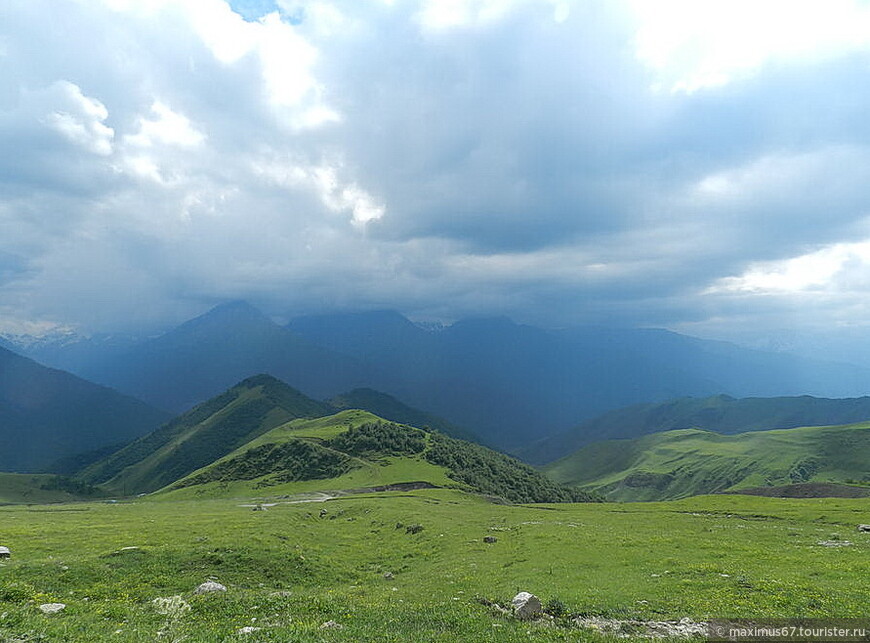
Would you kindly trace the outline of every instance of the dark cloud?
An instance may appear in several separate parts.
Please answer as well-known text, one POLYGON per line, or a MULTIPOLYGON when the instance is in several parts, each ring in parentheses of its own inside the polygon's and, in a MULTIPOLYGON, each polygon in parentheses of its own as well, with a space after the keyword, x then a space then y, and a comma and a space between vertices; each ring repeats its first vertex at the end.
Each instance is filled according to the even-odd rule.
POLYGON ((504 314, 546 325, 585 322, 720 328, 727 322, 773 326, 807 296, 817 316, 858 316, 850 299, 864 294, 868 260, 855 248, 829 281, 824 301, 800 284, 768 293, 744 275, 782 269, 777 263, 836 244, 870 239, 866 188, 870 174, 868 54, 858 45, 826 56, 775 57, 727 82, 689 92, 653 88, 662 74, 638 56, 636 19, 629 3, 593 1, 572 3, 516 2, 456 4, 465 11, 436 23, 427 11, 448 8, 444 3, 279 2, 235 2, 236 14, 223 1, 138 3, 119 0, 59 4, 35 0, 0 5, 0 311, 10 320, 49 320, 96 329, 172 323, 221 300, 248 299, 277 314, 357 307, 398 308, 407 313, 448 319, 470 314, 504 314))

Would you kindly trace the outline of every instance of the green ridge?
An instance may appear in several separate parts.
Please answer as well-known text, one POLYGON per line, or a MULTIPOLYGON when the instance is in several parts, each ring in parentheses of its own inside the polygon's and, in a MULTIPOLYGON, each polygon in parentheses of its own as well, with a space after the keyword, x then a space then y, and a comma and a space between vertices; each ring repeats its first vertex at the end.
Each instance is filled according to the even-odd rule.
POLYGON ((271 429, 292 419, 329 414, 329 405, 310 399, 272 376, 260 375, 245 380, 224 393, 202 404, 164 425, 156 431, 135 441, 111 456, 86 468, 78 478, 93 484, 101 484, 108 490, 125 495, 156 490, 221 457, 271 429))
POLYGON ((775 486, 811 482, 870 482, 866 463, 870 460, 870 423, 840 426, 799 428, 746 433, 729 436, 693 429, 657 433, 634 440, 614 440, 592 444, 544 468, 550 477, 561 483, 599 492, 609 499, 631 501, 670 500, 694 495, 730 491, 745 488, 775 486))
POLYGON ((870 397, 837 399, 819 398, 810 396, 762 398, 758 397, 736 398, 725 394, 702 398, 685 397, 658 403, 638 404, 614 410, 592 419, 569 431, 555 435, 516 451, 516 456, 535 465, 550 463, 591 443, 610 439, 632 439, 654 433, 680 429, 694 428, 725 434, 814 426, 842 425, 870 421, 870 397))
POLYGON ((292 421, 261 435, 242 447, 171 485, 167 490, 170 496, 215 497, 226 495, 264 494, 273 495, 318 490, 336 490, 419 482, 440 486, 450 486, 501 497, 512 502, 560 502, 593 500, 592 495, 555 484, 532 468, 509 457, 486 448, 433 432, 385 421, 368 412, 351 409, 325 418, 292 421))

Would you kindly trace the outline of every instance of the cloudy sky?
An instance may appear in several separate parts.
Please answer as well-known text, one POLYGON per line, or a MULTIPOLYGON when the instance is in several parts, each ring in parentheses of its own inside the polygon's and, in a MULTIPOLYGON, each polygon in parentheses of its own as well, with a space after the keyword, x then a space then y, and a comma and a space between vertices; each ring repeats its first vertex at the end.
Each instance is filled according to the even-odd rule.
POLYGON ((277 317, 333 310, 395 308, 414 318, 447 321, 468 315, 501 314, 547 327, 583 323, 660 326, 707 336, 804 326, 861 327, 870 317, 870 6, 859 0, 277 0, 5 0, 0 5, 0 325, 7 330, 39 330, 58 324, 88 331, 154 328, 183 320, 225 300, 247 299, 277 317))

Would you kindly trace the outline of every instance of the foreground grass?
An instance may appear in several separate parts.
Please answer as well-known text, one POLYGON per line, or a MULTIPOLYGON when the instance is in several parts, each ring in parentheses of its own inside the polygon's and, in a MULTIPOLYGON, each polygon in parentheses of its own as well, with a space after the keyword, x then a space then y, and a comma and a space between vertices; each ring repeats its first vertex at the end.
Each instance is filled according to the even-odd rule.
POLYGON ((725 617, 864 617, 870 610, 865 580, 870 572, 870 534, 857 534, 855 524, 870 521, 869 500, 784 500, 749 497, 699 497, 669 504, 498 506, 457 491, 426 490, 410 493, 347 497, 320 504, 279 504, 262 513, 225 499, 165 502, 100 503, 0 508, 0 543, 13 549, 13 559, 0 565, 0 641, 462 641, 569 641, 606 639, 561 626, 520 623, 493 613, 475 597, 505 602, 518 591, 527 589, 547 601, 559 599, 570 612, 621 618, 662 619, 725 617), (191 590, 210 577, 230 588, 225 594, 194 596, 191 590), (163 614, 153 599, 177 595, 190 607, 163 614), (44 617, 36 606, 50 601, 68 604, 63 613, 44 617), (421 524, 421 532, 410 535, 403 526, 421 524), (854 543, 843 547, 822 546, 821 541, 854 543), (237 633, 244 626, 263 628, 252 634, 237 633), (330 619, 343 628, 320 629, 330 619), (484 544, 483 536, 497 536, 496 544, 484 544))

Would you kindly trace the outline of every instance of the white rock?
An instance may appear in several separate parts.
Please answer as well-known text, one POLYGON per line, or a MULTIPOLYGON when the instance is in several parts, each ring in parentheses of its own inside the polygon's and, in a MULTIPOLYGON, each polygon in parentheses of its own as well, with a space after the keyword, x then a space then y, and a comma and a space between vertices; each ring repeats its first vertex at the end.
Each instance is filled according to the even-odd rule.
POLYGON ((321 625, 319 629, 343 629, 344 626, 332 620, 329 620, 321 625))
POLYGON ((40 610, 43 614, 55 614, 60 612, 66 608, 66 605, 62 603, 50 603, 38 605, 40 610))
POLYGON ((512 600, 512 605, 515 617, 522 620, 531 619, 542 613, 542 605, 539 599, 533 594, 526 592, 519 592, 512 600))
POLYGON ((195 590, 193 594, 201 594, 219 592, 226 592, 227 588, 223 585, 214 581, 207 581, 199 585, 195 590))
POLYGON ((238 630, 238 634, 249 634, 254 633, 261 630, 262 628, 250 626, 246 626, 244 627, 243 627, 238 630))

